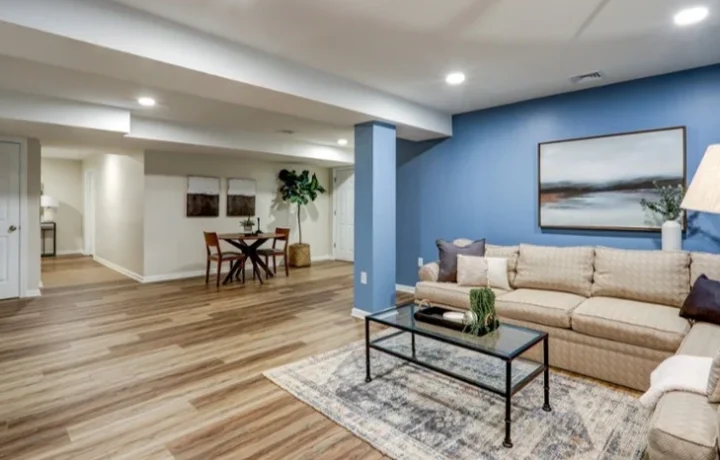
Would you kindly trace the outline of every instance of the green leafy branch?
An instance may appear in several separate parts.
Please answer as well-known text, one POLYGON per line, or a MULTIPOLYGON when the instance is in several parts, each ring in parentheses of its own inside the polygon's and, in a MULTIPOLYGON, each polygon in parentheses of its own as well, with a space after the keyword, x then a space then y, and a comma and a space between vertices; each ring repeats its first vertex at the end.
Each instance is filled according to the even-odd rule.
POLYGON ((648 210, 661 216, 667 221, 675 221, 679 219, 682 213, 681 203, 684 195, 684 187, 680 184, 675 186, 669 185, 662 186, 656 181, 652 182, 660 195, 659 201, 649 201, 642 198, 640 203, 644 210, 648 210))

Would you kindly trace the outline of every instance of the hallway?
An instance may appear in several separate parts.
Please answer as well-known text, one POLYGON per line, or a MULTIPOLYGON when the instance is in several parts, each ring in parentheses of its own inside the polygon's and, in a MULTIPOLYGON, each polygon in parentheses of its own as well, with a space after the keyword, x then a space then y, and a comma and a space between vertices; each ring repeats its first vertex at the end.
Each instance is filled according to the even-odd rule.
POLYGON ((117 282, 119 285, 125 282, 133 284, 137 282, 96 262, 89 256, 72 255, 70 256, 61 256, 42 259, 42 268, 41 277, 43 285, 43 289, 54 288, 76 287, 101 283, 117 282))

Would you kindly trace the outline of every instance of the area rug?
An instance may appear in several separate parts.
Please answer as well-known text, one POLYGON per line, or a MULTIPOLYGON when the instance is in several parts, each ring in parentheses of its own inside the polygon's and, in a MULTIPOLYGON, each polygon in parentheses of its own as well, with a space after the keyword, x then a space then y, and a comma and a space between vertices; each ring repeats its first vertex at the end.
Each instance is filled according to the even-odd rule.
MULTIPOLYGON (((542 411, 543 396, 542 377, 532 382, 512 398, 512 436, 514 447, 509 449, 502 446, 504 434, 504 398, 371 349, 373 382, 366 383, 364 341, 333 351, 265 372, 265 376, 282 388, 372 445, 387 456, 397 459, 461 459, 628 460, 641 459, 646 445, 648 412, 636 402, 636 397, 589 380, 552 372, 550 390, 553 412, 542 411)), ((503 388, 505 367, 502 361, 428 339, 417 337, 417 357, 466 376, 480 377, 503 388)), ((384 346, 406 354, 410 352, 408 336, 404 335, 383 342, 384 346)), ((530 362, 516 361, 513 367, 513 380, 520 379, 534 368, 530 362)))

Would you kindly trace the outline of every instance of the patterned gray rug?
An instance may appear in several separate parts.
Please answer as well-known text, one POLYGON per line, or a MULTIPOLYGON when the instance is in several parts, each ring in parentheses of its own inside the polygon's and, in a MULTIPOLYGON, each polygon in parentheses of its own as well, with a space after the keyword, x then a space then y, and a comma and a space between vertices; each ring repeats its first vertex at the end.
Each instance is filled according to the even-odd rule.
MULTIPOLYGON (((509 449, 502 447, 504 432, 504 400, 500 397, 371 349, 373 382, 365 383, 364 343, 360 342, 266 372, 265 376, 279 386, 368 442, 388 456, 397 459, 461 459, 630 460, 641 459, 646 445, 648 411, 637 404, 634 396, 582 379, 551 372, 551 401, 553 412, 542 411, 543 392, 541 376, 514 396, 512 412, 512 431, 514 447, 509 449)), ((498 360, 418 337, 417 342, 418 357, 467 376, 480 376, 501 386, 504 381, 504 364, 498 360)), ((386 346, 405 353, 410 353, 407 335, 382 342, 386 346)), ((513 368, 514 378, 520 379, 532 369, 532 364, 520 361, 513 368)))

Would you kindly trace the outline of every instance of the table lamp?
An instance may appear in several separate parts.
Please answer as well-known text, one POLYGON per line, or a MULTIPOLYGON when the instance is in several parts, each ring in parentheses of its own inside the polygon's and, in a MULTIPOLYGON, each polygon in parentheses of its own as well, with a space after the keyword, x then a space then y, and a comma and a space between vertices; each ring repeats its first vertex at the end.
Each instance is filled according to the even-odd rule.
POLYGON ((709 146, 703 157, 681 204, 682 208, 687 210, 712 213, 720 213, 720 144, 709 146))
POLYGON ((50 222, 54 221, 55 214, 54 216, 55 211, 59 206, 58 200, 50 196, 46 195, 41 195, 41 205, 42 211, 41 222, 50 222))

